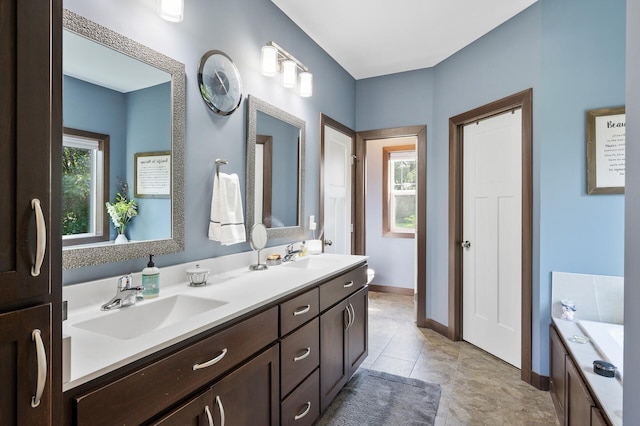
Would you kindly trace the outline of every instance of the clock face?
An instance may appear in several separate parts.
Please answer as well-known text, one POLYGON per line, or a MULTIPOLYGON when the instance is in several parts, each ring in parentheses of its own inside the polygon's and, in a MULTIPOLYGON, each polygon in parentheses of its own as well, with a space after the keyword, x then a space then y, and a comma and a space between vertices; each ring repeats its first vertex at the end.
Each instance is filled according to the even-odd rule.
POLYGON ((201 94, 208 107, 217 114, 222 115, 229 115, 235 111, 239 106, 242 98, 242 87, 239 72, 229 56, 223 52, 216 50, 211 50, 203 55, 200 63, 198 75, 198 82, 201 94))

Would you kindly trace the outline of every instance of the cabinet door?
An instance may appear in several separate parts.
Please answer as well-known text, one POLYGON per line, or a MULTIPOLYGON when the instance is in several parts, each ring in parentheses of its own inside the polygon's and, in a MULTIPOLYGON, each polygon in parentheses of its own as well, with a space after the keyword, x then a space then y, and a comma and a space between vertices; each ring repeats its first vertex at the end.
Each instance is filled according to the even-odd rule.
POLYGON ((365 287, 350 297, 348 301, 351 312, 353 318, 351 324, 348 328, 348 349, 349 371, 349 377, 354 374, 358 367, 368 355, 368 287, 365 287))
POLYGON ((561 421, 564 421, 565 382, 565 361, 567 354, 563 344, 554 327, 552 326, 550 330, 550 393, 558 416, 561 421))
POLYGON ((50 416, 52 405, 51 380, 54 367, 51 362, 51 305, 41 305, 36 307, 24 309, 0 315, 0 423, 10 425, 47 425, 52 423, 50 416), (36 394, 38 387, 39 366, 44 366, 46 370, 43 392, 41 396, 39 405, 33 407, 33 398, 36 394), (37 348, 37 339, 32 335, 35 329, 39 330, 45 353, 40 352, 40 360, 37 348))
POLYGON ((153 422, 152 425, 173 426, 213 426, 212 410, 213 410, 213 395, 210 389, 178 407, 157 421, 153 422))
MULTIPOLYGON (((58 61, 52 61, 51 51, 52 15, 58 17, 60 4, 54 0, 3 0, 0 5, 0 85, 2 92, 0 99, 0 199, 2 203, 0 214, 0 305, 35 297, 50 294, 50 242, 59 240, 61 235, 52 234, 51 202, 59 199, 51 190, 51 176, 59 176, 52 168, 52 158, 60 158, 52 153, 52 141, 59 142, 52 131, 54 126, 52 114, 52 89, 59 87, 52 83, 52 72, 59 65, 58 61), (42 214, 32 204, 33 199, 38 199, 42 214), (41 260, 41 267, 32 274, 32 266, 41 260), (37 256, 37 246, 45 246, 40 251, 44 256, 37 256), (39 233, 36 224, 37 220, 40 224, 39 233)), ((60 226, 53 226, 56 233, 60 226)))
POLYGON ((567 358, 565 363, 566 367, 566 398, 565 402, 566 422, 567 426, 582 426, 591 424, 591 413, 593 402, 577 369, 571 359, 567 358))
POLYGON ((277 344, 234 371, 212 387, 214 411, 214 424, 222 426, 226 425, 243 426, 279 425, 279 345, 277 344))
POLYGON ((344 300, 321 315, 320 320, 320 364, 321 386, 321 411, 324 411, 329 404, 346 383, 349 377, 349 364, 347 358, 348 350, 347 327, 349 315, 347 310, 348 302, 344 300))

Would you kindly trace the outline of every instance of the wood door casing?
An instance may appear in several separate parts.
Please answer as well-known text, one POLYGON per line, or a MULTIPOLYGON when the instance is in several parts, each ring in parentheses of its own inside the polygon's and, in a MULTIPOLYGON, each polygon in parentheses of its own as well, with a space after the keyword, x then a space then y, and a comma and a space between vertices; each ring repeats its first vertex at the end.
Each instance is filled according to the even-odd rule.
POLYGON ((462 249, 459 244, 462 239, 462 213, 463 209, 462 192, 462 127, 466 124, 516 108, 522 108, 522 257, 521 328, 521 376, 522 380, 540 389, 548 390, 548 380, 532 373, 532 273, 533 209, 532 132, 532 88, 450 118, 449 123, 449 252, 449 299, 448 337, 455 341, 460 340, 462 335, 462 249))

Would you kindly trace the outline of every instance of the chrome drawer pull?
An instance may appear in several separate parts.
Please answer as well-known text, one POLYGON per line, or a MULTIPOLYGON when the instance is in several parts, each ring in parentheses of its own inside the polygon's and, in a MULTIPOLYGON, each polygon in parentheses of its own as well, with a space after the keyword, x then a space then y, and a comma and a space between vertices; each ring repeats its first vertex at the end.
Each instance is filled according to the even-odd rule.
POLYGON ((225 414, 223 405, 219 396, 220 395, 216 396, 216 402, 219 408, 220 412, 220 416, 221 426, 224 426, 225 424, 225 414))
POLYGON ((35 198, 31 202, 32 209, 35 211, 36 227, 36 235, 37 237, 35 262, 31 270, 31 275, 35 277, 40 275, 41 267, 43 263, 46 249, 46 225, 44 216, 39 199, 35 198))
POLYGON ((209 405, 205 406, 205 413, 206 413, 209 425, 210 426, 215 426, 213 420, 211 412, 208 406, 209 405))
POLYGON ((311 406, 311 402, 309 401, 305 404, 307 404, 307 406, 305 410, 301 413, 295 416, 294 415, 294 420, 296 421, 303 418, 304 417, 309 413, 311 406))
POLYGON ((351 322, 349 325, 349 327, 351 327, 355 321, 356 317, 355 311, 353 306, 350 302, 348 308, 350 308, 351 312, 351 322))
POLYGON ((293 360, 295 362, 302 360, 306 358, 310 355, 311 349, 310 347, 307 347, 305 353, 299 356, 294 357, 293 360))
POLYGON ((44 344, 42 340, 41 333, 39 329, 32 330, 32 339, 35 343, 36 347, 38 372, 37 377, 37 383, 36 394, 32 398, 31 405, 34 409, 39 406, 46 382, 47 374, 47 359, 44 344))
POLYGON ((193 371, 209 367, 217 363, 223 359, 227 353, 227 348, 225 348, 220 355, 212 359, 211 360, 201 364, 197 364, 193 365, 193 371))
POLYGON ((293 315, 296 316, 304 314, 310 311, 310 309, 311 305, 305 305, 307 306, 298 310, 294 311, 293 315))
POLYGON ((354 285, 354 281, 350 281, 346 283, 342 286, 345 288, 348 288, 353 286, 354 285))

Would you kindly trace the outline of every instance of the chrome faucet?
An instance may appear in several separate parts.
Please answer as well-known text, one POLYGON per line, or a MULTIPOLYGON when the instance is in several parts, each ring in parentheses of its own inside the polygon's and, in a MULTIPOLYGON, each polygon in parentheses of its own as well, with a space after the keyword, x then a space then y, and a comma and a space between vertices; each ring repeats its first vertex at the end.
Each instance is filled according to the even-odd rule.
POLYGON ((294 249, 294 243, 292 243, 286 246, 286 253, 283 259, 283 262, 291 261, 295 258, 297 254, 301 252, 301 249, 295 250, 294 249))
POLYGON ((128 274, 119 278, 115 296, 108 302, 102 305, 101 310, 108 310, 126 307, 127 306, 135 305, 139 296, 141 295, 142 287, 133 287, 133 278, 132 274, 128 274))

